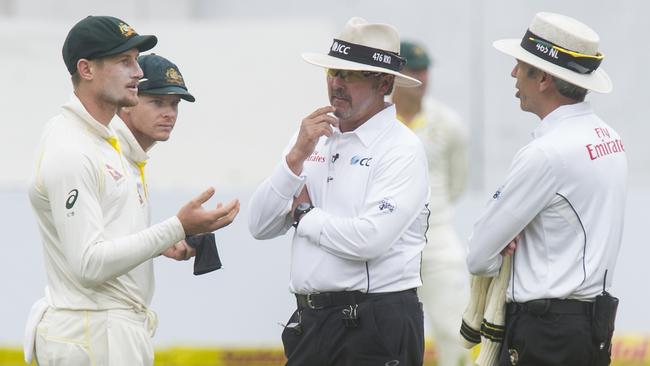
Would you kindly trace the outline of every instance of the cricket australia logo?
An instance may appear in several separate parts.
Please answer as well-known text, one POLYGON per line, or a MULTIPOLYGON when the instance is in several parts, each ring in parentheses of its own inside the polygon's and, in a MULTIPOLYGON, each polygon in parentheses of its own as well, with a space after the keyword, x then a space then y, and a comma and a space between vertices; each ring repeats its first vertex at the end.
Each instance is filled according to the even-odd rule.
POLYGON ((170 83, 178 85, 183 85, 184 83, 183 79, 180 73, 174 68, 169 68, 166 70, 165 77, 167 82, 170 83))
POLYGON ((129 25, 124 23, 120 23, 119 26, 120 31, 125 38, 128 38, 136 34, 135 30, 129 25))

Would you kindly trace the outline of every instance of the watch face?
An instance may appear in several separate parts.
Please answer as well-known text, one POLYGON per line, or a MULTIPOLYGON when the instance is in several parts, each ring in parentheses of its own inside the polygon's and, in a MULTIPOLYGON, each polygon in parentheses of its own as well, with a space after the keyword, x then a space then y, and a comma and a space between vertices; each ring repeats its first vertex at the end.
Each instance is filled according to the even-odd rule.
POLYGON ((309 203, 306 202, 302 202, 298 204, 296 208, 297 210, 302 211, 308 210, 311 206, 309 203))
POLYGON ((310 203, 306 202, 300 202, 296 207, 293 213, 293 217, 295 221, 294 223, 294 227, 296 227, 298 222, 303 214, 304 214, 310 211, 313 206, 310 203))

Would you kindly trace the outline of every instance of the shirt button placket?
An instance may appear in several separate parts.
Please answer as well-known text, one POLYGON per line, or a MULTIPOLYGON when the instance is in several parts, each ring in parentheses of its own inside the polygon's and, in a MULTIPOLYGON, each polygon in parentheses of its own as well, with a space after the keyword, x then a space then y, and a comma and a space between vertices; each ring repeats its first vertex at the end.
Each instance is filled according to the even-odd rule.
POLYGON ((340 154, 338 151, 338 136, 334 135, 330 137, 331 141, 329 145, 328 157, 327 164, 328 164, 326 181, 325 186, 323 191, 324 195, 323 194, 324 203, 328 202, 327 201, 327 194, 329 190, 335 179, 335 165, 340 164, 339 160, 341 159, 340 154))

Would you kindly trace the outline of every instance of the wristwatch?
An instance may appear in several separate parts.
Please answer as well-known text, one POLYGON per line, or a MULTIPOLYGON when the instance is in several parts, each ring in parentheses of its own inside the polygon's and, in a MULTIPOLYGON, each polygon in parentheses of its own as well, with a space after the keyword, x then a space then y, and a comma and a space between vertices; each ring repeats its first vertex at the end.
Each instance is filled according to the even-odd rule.
POLYGON ((314 206, 307 202, 302 202, 297 205, 295 209, 294 208, 293 217, 294 221, 292 225, 296 229, 298 225, 303 216, 307 213, 314 208, 314 206))

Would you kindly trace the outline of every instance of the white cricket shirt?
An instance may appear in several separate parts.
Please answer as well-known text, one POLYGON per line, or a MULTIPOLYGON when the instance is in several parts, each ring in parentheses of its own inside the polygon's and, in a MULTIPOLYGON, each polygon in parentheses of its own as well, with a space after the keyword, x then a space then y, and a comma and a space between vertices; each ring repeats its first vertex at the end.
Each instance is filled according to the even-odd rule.
POLYGON ((409 126, 422 141, 424 146, 428 161, 430 184, 430 190, 429 209, 432 211, 428 221, 431 226, 448 224, 451 219, 451 204, 455 202, 466 188, 468 171, 467 140, 467 132, 458 115, 452 110, 435 99, 428 97, 423 100, 421 112, 414 117, 409 126))
POLYGON ((96 310, 137 307, 149 304, 153 290, 153 273, 151 269, 151 259, 185 237, 179 218, 173 217, 142 231, 142 217, 149 208, 139 200, 136 182, 139 177, 134 176, 120 150, 119 141, 110 127, 106 127, 89 115, 77 97, 73 95, 68 103, 63 106, 60 114, 48 122, 41 140, 34 173, 29 185, 29 195, 43 239, 44 256, 47 278, 46 296, 49 304, 55 308, 96 310))
POLYGON ((290 291, 302 294, 318 292, 356 290, 373 293, 398 291, 421 286, 420 271, 421 252, 426 242, 428 186, 427 162, 421 142, 409 129, 396 119, 395 108, 391 105, 374 116, 354 131, 343 133, 336 129, 332 137, 321 137, 314 151, 306 161, 301 176, 295 176, 288 168, 285 157, 294 144, 297 134, 287 147, 281 162, 272 175, 259 186, 250 201, 249 229, 256 239, 268 239, 284 234, 290 229, 293 220, 289 212, 294 198, 305 184, 315 208, 303 217, 293 237, 290 276, 290 291))
POLYGON ((147 153, 140 145, 131 131, 125 123, 116 115, 111 122, 110 125, 115 132, 119 140, 122 153, 125 158, 134 177, 136 177, 135 181, 138 195, 138 201, 143 207, 139 230, 143 230, 150 226, 150 212, 151 210, 148 198, 148 187, 145 172, 145 167, 149 157, 147 153))
POLYGON ((481 218, 477 221, 469 244, 468 265, 471 272, 476 275, 495 276, 501 264, 500 252, 520 231, 522 235, 513 259, 513 269, 507 295, 507 301, 523 302, 536 299, 553 298, 592 299, 602 291, 605 272, 607 270, 607 287, 610 286, 622 238, 627 178, 627 159, 623 144, 618 134, 594 114, 589 104, 585 102, 559 107, 543 119, 534 133, 534 140, 517 152, 504 184, 494 194, 481 218))

